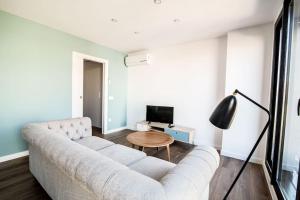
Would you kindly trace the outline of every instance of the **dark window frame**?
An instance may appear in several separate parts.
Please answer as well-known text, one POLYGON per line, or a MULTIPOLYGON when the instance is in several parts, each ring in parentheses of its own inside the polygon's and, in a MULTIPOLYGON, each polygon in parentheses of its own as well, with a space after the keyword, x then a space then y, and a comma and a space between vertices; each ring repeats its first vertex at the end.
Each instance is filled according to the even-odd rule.
MULTIPOLYGON (((280 179, 279 172, 281 171, 284 146, 285 130, 287 110, 288 93, 289 83, 290 60, 291 50, 292 29, 293 23, 294 0, 284 0, 283 9, 277 20, 275 24, 274 35, 273 63, 272 70, 272 77, 270 98, 270 102, 271 122, 267 142, 267 146, 266 159, 265 163, 268 171, 278 199, 285 199, 278 182, 280 179), (277 97, 277 113, 275 113, 275 103, 277 97), (273 123, 276 116, 276 124, 273 123), (280 29, 281 30, 281 42, 280 40, 280 29), (273 129, 274 125, 275 125, 275 133, 273 129), (273 145, 273 136, 275 140, 273 145), (279 80, 277 78, 279 72, 279 80), (278 87, 278 94, 277 91, 277 85, 278 87), (273 158, 271 157, 273 152, 273 158), (280 60, 280 63, 277 61, 280 60), (281 43, 281 47, 279 44, 281 43)), ((300 181, 298 176, 297 198, 300 197, 299 185, 300 181)))
POLYGON ((271 85, 270 102, 269 111, 270 109, 271 117, 270 124, 268 132, 267 144, 266 159, 265 163, 268 171, 271 176, 273 164, 274 163, 272 159, 273 141, 273 135, 274 119, 276 107, 276 103, 275 103, 277 95, 278 73, 279 52, 280 44, 280 32, 282 28, 282 15, 283 11, 281 11, 281 12, 275 23, 274 30, 274 34, 273 55, 272 71, 271 78, 271 85))

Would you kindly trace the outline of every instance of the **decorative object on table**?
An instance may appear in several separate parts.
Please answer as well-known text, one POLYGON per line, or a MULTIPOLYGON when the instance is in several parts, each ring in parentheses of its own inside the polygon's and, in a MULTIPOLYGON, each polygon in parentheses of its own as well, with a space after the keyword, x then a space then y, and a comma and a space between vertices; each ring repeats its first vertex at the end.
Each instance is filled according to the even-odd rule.
POLYGON ((243 165, 241 169, 236 177, 233 182, 223 199, 227 199, 227 198, 243 171, 250 159, 265 133, 270 123, 270 113, 267 109, 250 98, 236 89, 233 94, 223 99, 215 109, 210 118, 209 119, 212 124, 217 127, 221 129, 229 129, 234 117, 237 104, 236 94, 237 95, 238 94, 257 106, 263 110, 268 114, 268 120, 261 133, 259 137, 243 165))
POLYGON ((139 147, 142 147, 142 151, 144 151, 144 148, 147 147, 153 148, 166 147, 167 149, 168 159, 170 162, 170 150, 169 145, 173 143, 174 142, 174 138, 167 134, 160 132, 151 131, 149 132, 135 132, 130 134, 126 137, 129 142, 131 143, 133 148, 135 147, 135 145, 139 147))

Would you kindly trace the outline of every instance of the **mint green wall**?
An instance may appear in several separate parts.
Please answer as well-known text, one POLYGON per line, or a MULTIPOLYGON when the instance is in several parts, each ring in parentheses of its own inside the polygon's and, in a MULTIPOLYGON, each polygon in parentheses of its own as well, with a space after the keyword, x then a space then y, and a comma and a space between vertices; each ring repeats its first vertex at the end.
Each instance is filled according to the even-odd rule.
POLYGON ((111 83, 109 86, 109 95, 114 96, 114 101, 109 101, 108 114, 113 120, 108 124, 108 129, 118 128, 126 125, 127 74, 127 70, 123 63, 124 54, 119 52, 76 37, 10 14, 0 11, 0 156, 27 150, 26 144, 21 137, 20 133, 20 129, 25 123, 40 121, 60 119, 71 117, 71 75, 72 51, 83 53, 109 60, 109 76, 111 83))

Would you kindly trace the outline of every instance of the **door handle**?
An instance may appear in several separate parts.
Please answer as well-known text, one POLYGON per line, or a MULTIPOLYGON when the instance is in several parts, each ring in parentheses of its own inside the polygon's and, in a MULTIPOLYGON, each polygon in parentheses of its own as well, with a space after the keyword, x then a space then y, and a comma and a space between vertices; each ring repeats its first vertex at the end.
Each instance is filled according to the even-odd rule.
POLYGON ((300 100, 299 98, 298 102, 297 113, 299 117, 300 115, 300 100))

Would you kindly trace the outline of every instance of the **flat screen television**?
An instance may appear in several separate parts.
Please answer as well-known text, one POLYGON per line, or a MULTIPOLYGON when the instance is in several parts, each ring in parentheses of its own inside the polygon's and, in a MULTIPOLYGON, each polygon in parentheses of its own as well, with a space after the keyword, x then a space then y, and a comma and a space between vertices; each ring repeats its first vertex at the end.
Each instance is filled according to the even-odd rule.
POLYGON ((151 122, 158 122, 162 123, 173 124, 174 107, 158 106, 147 105, 146 110, 146 121, 151 122))

